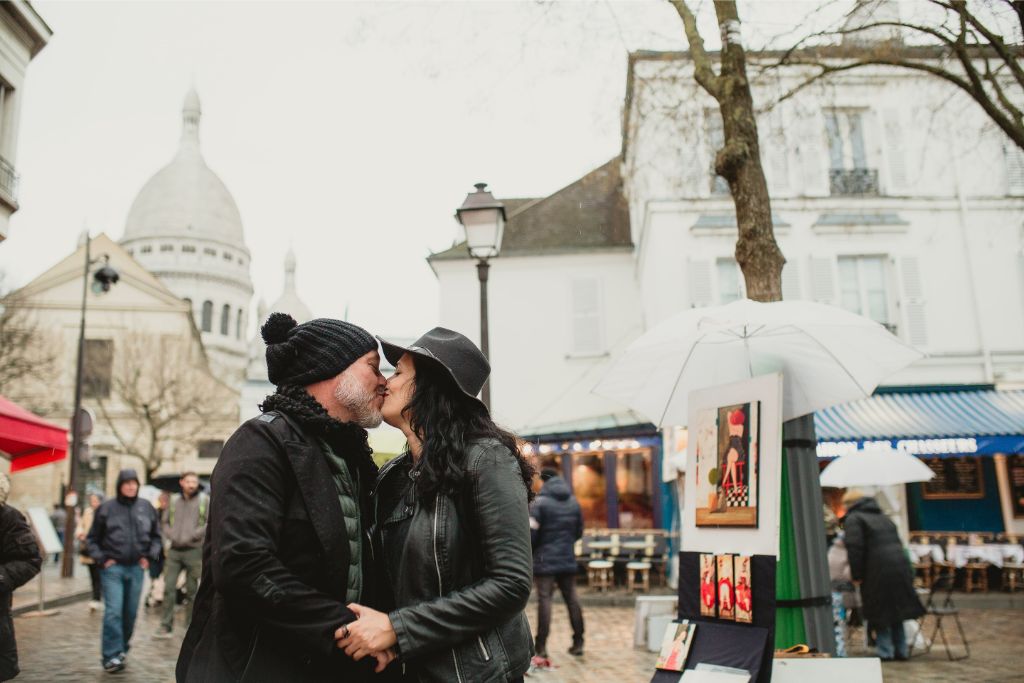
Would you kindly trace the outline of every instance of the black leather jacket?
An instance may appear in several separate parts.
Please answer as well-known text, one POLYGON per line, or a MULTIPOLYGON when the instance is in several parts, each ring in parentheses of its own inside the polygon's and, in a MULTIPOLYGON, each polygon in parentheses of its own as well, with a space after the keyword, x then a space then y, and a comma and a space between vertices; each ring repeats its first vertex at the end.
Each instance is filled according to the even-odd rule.
MULTIPOLYGON (((452 496, 442 494, 423 504, 412 498, 399 502, 392 510, 379 509, 374 531, 375 541, 389 559, 383 565, 400 568, 400 572, 388 571, 395 609, 388 615, 397 636, 399 657, 421 681, 452 683, 498 683, 520 677, 526 672, 533 652, 531 633, 524 611, 531 590, 532 564, 527 495, 515 458, 497 441, 480 441, 469 446, 465 461, 466 476, 461 491, 452 496), (406 528, 407 534, 393 533, 400 524, 406 528)), ((388 463, 379 471, 373 502, 397 500, 407 481, 410 456, 406 454, 388 463)))

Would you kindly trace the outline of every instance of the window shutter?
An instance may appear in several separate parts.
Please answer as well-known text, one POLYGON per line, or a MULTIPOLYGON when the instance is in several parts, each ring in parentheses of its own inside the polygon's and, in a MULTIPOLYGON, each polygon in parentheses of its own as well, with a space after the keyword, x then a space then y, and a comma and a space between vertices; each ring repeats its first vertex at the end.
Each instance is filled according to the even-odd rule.
POLYGON ((888 171, 887 194, 905 193, 908 185, 907 162, 907 152, 905 148, 899 110, 890 108, 883 111, 885 150, 888 163, 888 171))
POLYGON ((905 338, 911 345, 919 347, 926 347, 928 343, 927 326, 925 314, 925 298, 920 273, 918 257, 909 256, 900 258, 899 262, 902 292, 901 299, 906 333, 905 338))
POLYGON ((800 133, 794 141, 796 151, 800 166, 803 184, 803 194, 809 196, 826 196, 829 192, 828 174, 825 169, 824 154, 828 148, 825 133, 825 125, 820 111, 803 112, 796 121, 796 128, 800 133))
POLYGON ((800 274, 799 263, 794 260, 786 262, 783 268, 782 275, 782 286, 783 300, 800 300, 802 297, 802 289, 800 279, 800 274))
POLYGON ((811 261, 811 294, 814 301, 827 304, 835 304, 835 288, 833 272, 833 263, 831 258, 821 257, 813 257, 811 261))
POLYGON ((692 307, 698 308, 708 306, 712 303, 712 281, 711 264, 706 261, 694 261, 690 260, 689 265, 690 297, 692 307))
POLYGON ((595 277, 572 280, 571 290, 572 306, 572 326, 573 352, 577 354, 595 354, 603 352, 602 315, 601 305, 600 284, 595 277))
POLYGON ((1011 195, 1020 195, 1024 194, 1024 151, 1011 141, 1007 140, 1004 144, 1004 155, 1006 164, 1007 176, 1007 193, 1011 195))

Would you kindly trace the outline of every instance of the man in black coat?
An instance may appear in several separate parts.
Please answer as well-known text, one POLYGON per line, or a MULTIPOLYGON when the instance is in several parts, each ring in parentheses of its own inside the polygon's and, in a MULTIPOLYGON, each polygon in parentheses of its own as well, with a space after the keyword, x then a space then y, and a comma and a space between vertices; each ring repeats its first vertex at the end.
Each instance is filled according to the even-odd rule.
POLYGON ((262 405, 263 415, 245 422, 225 445, 211 478, 211 495, 200 585, 192 621, 183 643, 176 670, 178 682, 271 681, 348 683, 368 680, 373 674, 373 657, 356 663, 335 646, 334 633, 357 616, 345 606, 352 602, 375 605, 371 551, 368 544, 369 495, 376 473, 365 429, 379 425, 386 383, 380 372, 376 340, 363 329, 343 321, 320 318, 298 326, 290 316, 274 312, 260 331, 267 344, 268 377, 278 388, 262 405))
POLYGON ((854 489, 844 495, 843 502, 848 506, 843 522, 851 576, 854 583, 860 586, 864 618, 875 631, 878 655, 882 660, 907 659, 909 652, 902 621, 920 617, 924 611, 913 584, 913 569, 898 533, 896 525, 883 513, 876 500, 854 489))
POLYGON ((571 493, 567 484, 554 468, 544 468, 540 475, 544 483, 540 493, 531 506, 531 531, 534 559, 534 578, 538 594, 538 627, 535 643, 536 655, 534 666, 550 667, 546 646, 550 628, 553 588, 556 583, 567 606, 573 633, 573 642, 568 653, 578 656, 583 654, 584 621, 576 590, 577 564, 574 549, 575 543, 583 534, 583 520, 580 506, 571 493))
POLYGON ((116 486, 118 496, 105 502, 96 510, 94 521, 86 539, 89 555, 101 569, 101 580, 104 611, 101 646, 103 668, 111 673, 123 670, 134 629, 145 572, 151 562, 158 561, 162 548, 159 517, 155 509, 148 501, 138 498, 139 480, 134 469, 124 469, 119 474, 116 486))
POLYGON ((39 573, 42 563, 41 552, 34 535, 25 518, 19 511, 6 504, 10 489, 10 480, 6 474, 0 474, 0 681, 7 681, 18 675, 19 671, 14 626, 11 613, 13 591, 39 573))

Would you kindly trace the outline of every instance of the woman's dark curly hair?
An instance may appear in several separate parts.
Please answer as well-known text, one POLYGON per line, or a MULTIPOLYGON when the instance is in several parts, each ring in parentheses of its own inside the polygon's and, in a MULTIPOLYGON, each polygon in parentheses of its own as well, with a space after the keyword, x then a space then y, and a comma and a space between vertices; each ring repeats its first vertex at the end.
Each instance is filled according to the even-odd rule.
POLYGON ((496 439, 516 457, 529 500, 533 498, 532 483, 534 469, 521 453, 515 435, 496 425, 483 404, 461 391, 447 370, 435 362, 410 354, 415 370, 413 393, 409 402, 402 411, 413 431, 421 437, 424 456, 419 459, 415 467, 418 494, 424 501, 440 492, 451 493, 459 489, 464 477, 464 458, 470 441, 482 439, 496 439))

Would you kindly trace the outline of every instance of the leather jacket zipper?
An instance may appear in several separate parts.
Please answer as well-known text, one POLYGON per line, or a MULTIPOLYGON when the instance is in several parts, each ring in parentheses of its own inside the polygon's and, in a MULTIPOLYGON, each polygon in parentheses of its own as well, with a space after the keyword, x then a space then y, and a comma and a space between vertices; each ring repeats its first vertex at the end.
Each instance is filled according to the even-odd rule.
POLYGON ((483 639, 481 635, 477 639, 485 662, 486 661, 490 661, 490 656, 483 639))
MULTIPOLYGON (((435 560, 435 566, 438 580, 439 598, 444 595, 438 551, 437 542, 438 523, 440 506, 442 497, 439 493, 435 499, 435 506, 433 524, 433 548, 435 560)), ((453 648, 451 652, 457 680, 459 683, 463 683, 459 667, 455 650, 453 648)))

